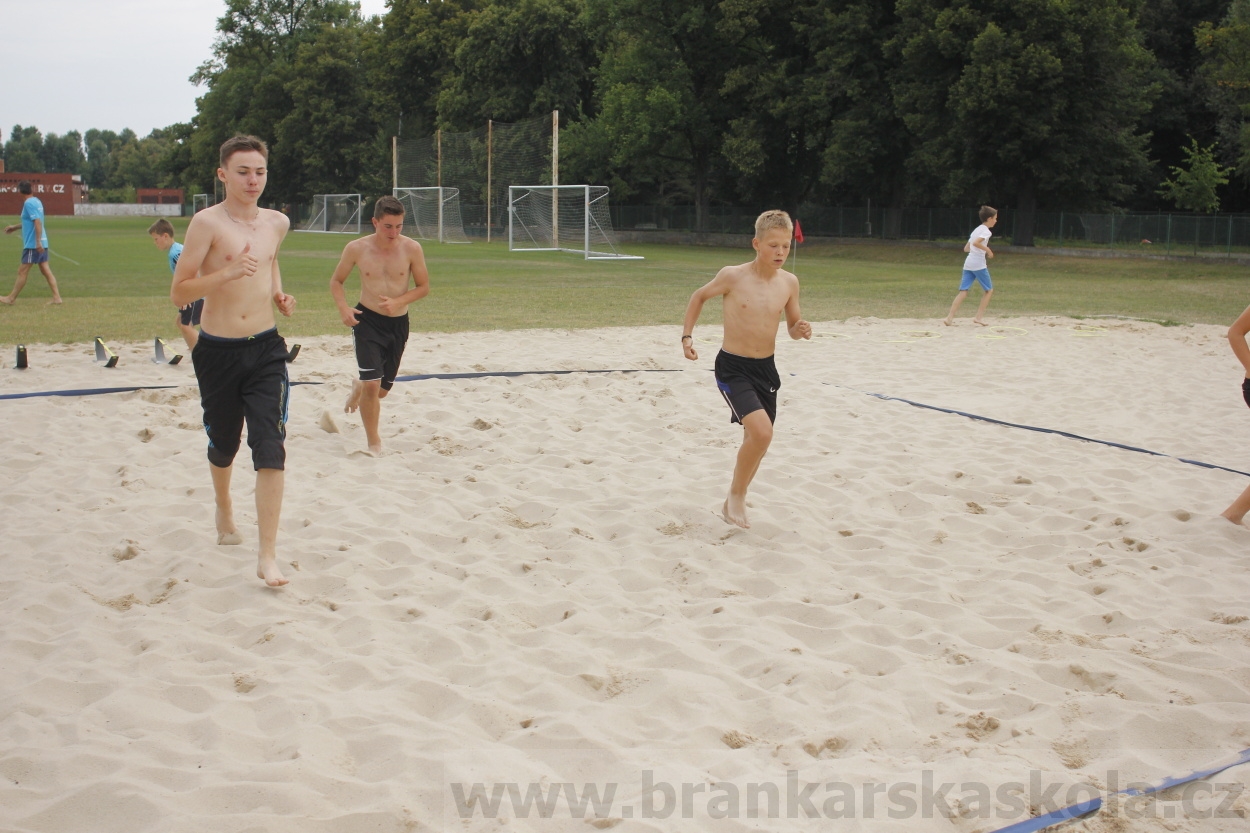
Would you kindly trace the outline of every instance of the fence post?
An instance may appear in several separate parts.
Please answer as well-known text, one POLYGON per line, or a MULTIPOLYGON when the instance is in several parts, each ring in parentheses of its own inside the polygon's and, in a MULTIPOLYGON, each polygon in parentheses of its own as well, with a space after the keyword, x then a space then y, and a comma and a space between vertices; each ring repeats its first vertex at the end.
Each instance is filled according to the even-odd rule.
POLYGON ((1231 258, 1231 255, 1233 218, 1231 213, 1228 218, 1228 231, 1227 240, 1226 257, 1231 258))
POLYGON ((1110 232, 1109 247, 1113 249, 1114 248, 1115 228, 1115 214, 1110 214, 1110 232))
POLYGON ((1058 245, 1061 249, 1063 246, 1063 233, 1064 217, 1064 213, 1061 211, 1059 215, 1059 222, 1058 245))
POLYGON ((1166 253, 1170 256, 1171 235, 1172 227, 1172 214, 1167 215, 1166 248, 1166 253))

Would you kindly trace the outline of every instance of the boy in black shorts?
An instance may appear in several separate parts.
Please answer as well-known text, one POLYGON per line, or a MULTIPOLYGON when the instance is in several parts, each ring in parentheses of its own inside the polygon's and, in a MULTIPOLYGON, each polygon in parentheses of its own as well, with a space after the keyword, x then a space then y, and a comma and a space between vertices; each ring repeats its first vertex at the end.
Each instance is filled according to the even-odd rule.
POLYGON ((776 414, 777 393, 781 383, 773 360, 779 316, 784 313, 790 338, 811 338, 811 325, 800 317, 798 278, 783 268, 789 253, 794 226, 785 211, 766 211, 757 218, 752 245, 757 254, 754 261, 721 269, 714 279, 692 294, 684 319, 682 343, 686 359, 699 359, 693 344, 693 330, 706 300, 723 295, 724 340, 715 362, 716 382, 731 411, 731 420, 744 426, 744 442, 738 453, 731 486, 722 510, 725 521, 749 529, 746 511, 746 493, 771 442, 776 414))
POLYGON ((182 308, 203 297, 202 331, 191 355, 201 395, 216 510, 218 544, 242 543, 234 520, 230 488, 234 457, 239 449, 244 422, 256 475, 255 497, 259 534, 257 576, 273 588, 288 583, 276 563, 276 543, 284 487, 285 441, 289 385, 286 370, 287 349, 275 326, 274 307, 285 316, 293 314, 295 299, 283 291, 277 255, 290 223, 283 213, 258 207, 267 179, 267 146, 254 136, 235 136, 221 145, 217 176, 225 185, 226 200, 194 215, 187 230, 184 247, 175 269, 171 291, 171 302, 182 308))
POLYGON ((369 451, 374 456, 383 452, 379 430, 380 400, 387 396, 397 375, 409 332, 408 306, 429 294, 428 273, 420 244, 402 234, 405 213, 402 203, 393 196, 382 196, 375 204, 372 221, 374 234, 348 242, 330 281, 330 290, 345 325, 352 328, 359 378, 354 381, 344 412, 360 411, 369 451), (360 301, 353 309, 346 301, 345 282, 355 267, 359 269, 361 285, 360 301))

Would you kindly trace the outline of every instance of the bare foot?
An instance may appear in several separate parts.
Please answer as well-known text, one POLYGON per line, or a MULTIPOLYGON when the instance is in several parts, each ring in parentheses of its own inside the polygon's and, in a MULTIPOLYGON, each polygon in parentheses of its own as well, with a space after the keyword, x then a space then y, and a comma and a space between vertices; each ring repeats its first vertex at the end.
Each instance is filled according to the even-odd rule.
POLYGON ((383 455, 383 448, 380 443, 375 445, 371 443, 368 447, 368 451, 372 456, 379 457, 383 455))
POLYGON ((215 521, 218 537, 217 541, 218 545, 238 545, 242 543, 242 539, 233 520, 231 510, 217 508, 215 521))
POLYGON ((63 305, 63 300, 59 297, 47 302, 47 305, 63 305))
POLYGON ((8 305, 10 306, 14 305, 15 301, 14 299, 11 299, 6 296, 0 298, 0 304, 8 305))
POLYGON ((357 411, 359 406, 359 402, 363 391, 363 384, 358 380, 354 380, 352 388, 344 408, 344 413, 353 413, 357 411))
POLYGON ((973 319, 973 323, 979 326, 988 326, 988 325, 978 319, 973 319))
POLYGON ((724 520, 728 523, 744 528, 751 528, 748 520, 747 522, 745 500, 741 498, 735 498, 731 495, 726 499, 722 510, 724 520))
POLYGON ((1244 515, 1240 516, 1233 516, 1228 513, 1232 510, 1225 510, 1227 512, 1221 513, 1221 517, 1238 526, 1244 526, 1243 521, 1244 515))
POLYGON ((266 558, 262 556, 258 560, 257 577, 265 581, 266 584, 271 587, 277 587, 285 585, 290 581, 282 575, 275 558, 271 557, 266 558))
POLYGON ((946 318, 943 322, 945 326, 951 326, 952 322, 950 318, 946 318))

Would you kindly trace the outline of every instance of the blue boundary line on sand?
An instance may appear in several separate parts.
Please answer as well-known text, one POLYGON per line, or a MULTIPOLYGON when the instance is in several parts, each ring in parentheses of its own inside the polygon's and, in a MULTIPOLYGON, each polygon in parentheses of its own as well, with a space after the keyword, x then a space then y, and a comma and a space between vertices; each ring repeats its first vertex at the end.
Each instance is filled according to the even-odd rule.
POLYGON ((882 400, 900 402, 919 408, 956 415, 975 420, 1003 426, 1056 435, 1071 439, 1100 444, 1128 451, 1176 460, 1180 462, 1204 468, 1220 470, 1249 477, 1250 473, 1219 465, 1180 457, 1111 441, 1088 437, 1070 432, 1010 422, 959 410, 932 405, 903 398, 876 393, 834 383, 822 382, 822 384, 846 389, 882 400))
MULTIPOLYGON (((394 380, 404 382, 443 379, 447 380, 495 377, 516 377, 534 375, 552 375, 669 372, 683 372, 675 369, 642 368, 636 369, 560 370, 538 371, 493 371, 450 373, 418 374, 398 377, 394 380)), ((55 397, 88 396, 149 390, 174 389, 180 385, 153 385, 29 392, 22 393, 0 394, 0 401, 40 397, 55 397)), ((319 381, 292 381, 291 386, 326 384, 319 381)))
MULTIPOLYGON (((1100 810, 1107 799, 1101 797, 1097 797, 1088 801, 1072 805, 1020 822, 999 829, 993 833, 1032 833, 1089 815, 1100 810)), ((1195 781, 1205 779, 1231 768, 1250 762, 1250 749, 1244 749, 1230 762, 1216 765, 1184 775, 1168 777, 1157 783, 1142 789, 1133 788, 1111 793, 1107 798, 1118 795, 1133 797, 1152 794, 1195 781)))

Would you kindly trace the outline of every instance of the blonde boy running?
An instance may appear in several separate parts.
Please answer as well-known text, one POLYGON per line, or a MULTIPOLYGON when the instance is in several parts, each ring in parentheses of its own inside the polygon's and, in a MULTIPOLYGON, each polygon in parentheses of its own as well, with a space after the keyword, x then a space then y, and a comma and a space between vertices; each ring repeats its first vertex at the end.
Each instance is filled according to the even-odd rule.
POLYGON ((171 286, 171 299, 180 309, 204 297, 200 336, 192 353, 209 441, 207 452, 216 505, 218 544, 242 543, 233 516, 229 483, 245 420, 256 474, 255 497, 259 530, 258 577, 274 588, 287 583, 276 562, 276 541, 284 487, 285 441, 288 404, 287 349, 275 326, 274 307, 287 317, 294 311, 295 299, 283 291, 277 255, 290 224, 285 214, 257 206, 267 180, 267 146, 254 136, 235 136, 221 145, 217 176, 225 184, 226 200, 194 215, 190 223, 171 286))
POLYGON ((348 242, 330 281, 330 290, 345 325, 352 329, 359 373, 345 406, 345 413, 360 411, 370 453, 381 454, 382 446, 379 430, 380 400, 386 397, 393 386, 409 334, 408 306, 429 294, 428 273, 420 244, 402 234, 405 213, 402 203, 393 196, 383 196, 376 202, 372 222, 375 234, 348 242), (344 284, 354 268, 359 270, 361 283, 360 302, 353 308, 347 305, 344 284))
POLYGON ((723 295, 724 340, 715 362, 715 380, 731 411, 731 421, 741 423, 745 433, 722 514, 727 522, 747 529, 746 493, 772 440, 780 378, 774 362, 778 317, 784 313, 790 338, 811 339, 811 325, 800 317, 798 278, 783 268, 791 246, 794 225, 786 211, 766 211, 757 218, 752 244, 757 254, 753 261, 721 269, 714 279, 693 293, 685 313, 682 342, 685 357, 691 361, 699 359, 693 344, 693 330, 706 300, 723 295))

